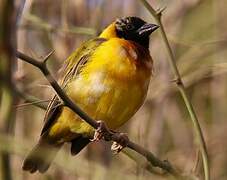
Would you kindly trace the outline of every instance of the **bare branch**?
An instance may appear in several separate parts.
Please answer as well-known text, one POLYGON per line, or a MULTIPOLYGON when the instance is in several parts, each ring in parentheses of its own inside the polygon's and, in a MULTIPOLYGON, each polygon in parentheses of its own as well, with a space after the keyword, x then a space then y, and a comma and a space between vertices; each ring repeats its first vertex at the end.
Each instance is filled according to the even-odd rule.
POLYGON ((33 105, 45 110, 46 108, 47 110, 47 105, 46 105, 43 103, 35 103, 33 102, 38 102, 38 101, 40 102, 41 100, 33 96, 25 94, 25 93, 20 91, 17 87, 13 86, 11 86, 11 87, 16 94, 18 96, 24 99, 27 103, 31 103, 31 105, 33 105))
POLYGON ((47 102, 50 102, 50 100, 37 100, 39 101, 30 102, 19 104, 14 106, 17 108, 19 108, 32 105, 39 104, 47 102))
MULTIPOLYGON (((84 120, 89 124, 96 129, 99 127, 99 123, 90 117, 75 104, 65 93, 61 88, 57 82, 50 73, 45 63, 41 62, 22 53, 17 51, 16 54, 17 57, 26 62, 31 64, 36 67, 40 69, 40 70, 44 75, 58 95, 62 100, 65 106, 69 107, 69 108, 77 114, 84 120)), ((131 149, 145 157, 150 164, 155 167, 158 167, 169 173, 175 177, 178 178, 182 178, 181 174, 167 161, 166 160, 162 161, 160 160, 156 157, 149 151, 133 142, 129 140, 127 144, 127 147, 131 149)), ((106 127, 104 135, 104 139, 107 140, 111 140, 116 142, 119 143, 121 142, 121 137, 120 139, 119 133, 116 133, 110 130, 106 127)))
POLYGON ((54 52, 55 51, 52 51, 44 57, 43 62, 43 63, 47 63, 47 61, 54 52))

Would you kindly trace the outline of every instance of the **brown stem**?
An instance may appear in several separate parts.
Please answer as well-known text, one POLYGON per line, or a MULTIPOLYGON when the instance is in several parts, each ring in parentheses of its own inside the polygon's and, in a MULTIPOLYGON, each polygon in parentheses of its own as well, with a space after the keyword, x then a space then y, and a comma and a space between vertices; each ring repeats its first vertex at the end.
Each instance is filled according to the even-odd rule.
POLYGON ((192 121, 193 126, 195 133, 195 137, 196 137, 198 141, 198 145, 200 149, 203 161, 203 165, 204 171, 205 180, 210 180, 210 174, 209 165, 208 154, 205 139, 198 119, 192 104, 186 92, 185 86, 182 80, 181 76, 177 67, 176 60, 174 54, 172 50, 162 23, 161 19, 163 10, 157 11, 155 11, 153 7, 146 1, 148 0, 140 0, 154 18, 157 23, 160 27, 160 31, 167 53, 169 57, 168 60, 173 72, 176 79, 176 84, 179 91, 183 99, 192 121))

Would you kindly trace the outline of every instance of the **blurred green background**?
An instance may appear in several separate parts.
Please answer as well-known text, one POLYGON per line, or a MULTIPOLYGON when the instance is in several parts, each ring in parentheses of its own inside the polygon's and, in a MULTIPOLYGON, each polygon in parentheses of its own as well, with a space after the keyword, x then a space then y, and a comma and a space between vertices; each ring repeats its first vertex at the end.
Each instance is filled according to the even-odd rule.
MULTIPOLYGON (((211 174, 212 180, 227 180, 227 144, 226 140, 227 136, 227 78, 226 74, 227 70, 227 20, 227 0, 150 0, 149 2, 155 9, 166 7, 162 19, 169 40, 176 57, 178 67, 201 124, 202 129, 206 139, 211 166, 211 174)), ((18 19, 17 42, 17 47, 20 51, 36 58, 40 59, 52 50, 56 51, 47 64, 55 76, 59 78, 59 71, 63 62, 69 55, 74 50, 84 41, 98 35, 104 27, 119 17, 130 16, 138 16, 149 22, 154 22, 153 18, 138 0, 38 0, 21 1, 17 0, 15 5, 23 10, 18 19)), ((150 51, 153 58, 155 67, 147 98, 143 106, 129 122, 119 130, 128 133, 130 139, 147 148, 161 159, 167 159, 178 168, 187 174, 193 173, 202 179, 202 172, 201 164, 198 160, 198 149, 196 145, 191 121, 181 97, 173 81, 173 75, 167 60, 168 57, 160 35, 157 30, 150 38, 150 51)), ((68 180, 133 179, 137 180, 154 179, 171 179, 167 176, 161 176, 149 173, 142 167, 122 153, 114 156, 110 151, 110 144, 105 142, 90 145, 78 156, 74 157, 70 156, 69 147, 65 146, 58 155, 51 167, 45 175, 37 174, 31 175, 21 170, 23 159, 28 152, 38 139, 42 125, 45 111, 35 106, 28 104, 21 98, 14 106, 17 110, 16 114, 15 127, 13 136, 0 135, 0 150, 8 150, 11 155, 12 175, 14 180, 53 180, 68 180)), ((34 67, 19 60, 15 71, 16 85, 26 93, 34 96, 42 100, 49 100, 53 94, 53 90, 49 87, 48 83, 39 71, 34 67)), ((1 127, 4 122, 0 122, 1 127)))

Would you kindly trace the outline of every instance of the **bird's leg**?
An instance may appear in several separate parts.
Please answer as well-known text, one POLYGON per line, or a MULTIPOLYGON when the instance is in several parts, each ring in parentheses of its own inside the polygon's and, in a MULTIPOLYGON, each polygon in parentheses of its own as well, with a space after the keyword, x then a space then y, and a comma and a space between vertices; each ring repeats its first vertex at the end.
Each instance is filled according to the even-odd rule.
POLYGON ((116 142, 114 141, 111 147, 111 149, 115 155, 116 154, 120 152, 120 151, 128 145, 129 140, 128 136, 124 133, 116 133, 113 135, 117 137, 116 138, 120 141, 116 142))
POLYGON ((115 155, 116 154, 120 152, 120 151, 128 145, 129 140, 128 136, 124 133, 114 132, 116 131, 110 130, 109 130, 105 123, 102 121, 97 121, 99 125, 97 129, 95 131, 93 139, 89 140, 93 142, 98 141, 104 138, 107 141, 113 140, 114 141, 111 147, 111 149, 115 155))
POLYGON ((89 140, 93 142, 98 141, 102 139, 104 137, 106 141, 106 135, 109 134, 108 128, 104 122, 102 121, 97 121, 99 125, 99 126, 95 131, 93 139, 89 140))

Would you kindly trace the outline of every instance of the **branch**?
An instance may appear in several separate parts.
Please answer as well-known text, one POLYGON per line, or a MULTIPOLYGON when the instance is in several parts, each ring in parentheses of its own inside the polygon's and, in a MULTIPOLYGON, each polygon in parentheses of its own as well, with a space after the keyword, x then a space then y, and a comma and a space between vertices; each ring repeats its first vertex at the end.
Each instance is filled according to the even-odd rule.
POLYGON ((33 96, 25 94, 16 89, 13 90, 17 92, 15 93, 25 100, 25 102, 30 103, 30 104, 40 108, 44 110, 48 109, 47 108, 47 104, 45 103, 44 102, 44 101, 37 98, 33 96))
MULTIPOLYGON (((22 60, 33 65, 34 66, 40 69, 40 70, 44 75, 58 95, 62 100, 65 106, 69 108, 77 114, 84 120, 89 124, 96 129, 99 127, 99 123, 90 117, 75 104, 65 93, 50 73, 46 65, 46 60, 45 60, 41 62, 24 54, 20 52, 16 52, 16 56, 22 60)), ((162 169, 177 178, 182 178, 181 174, 167 161, 166 160, 162 161, 160 160, 156 157, 149 151, 129 140, 127 144, 127 147, 133 150, 141 155, 147 159, 147 160, 152 166, 161 168, 162 169)), ((104 139, 106 139, 114 141, 118 143, 122 142, 119 133, 115 133, 106 128, 105 131, 104 135, 104 139)))
POLYGON ((163 10, 155 11, 153 7, 145 0, 140 0, 141 2, 147 9, 154 18, 157 23, 160 27, 160 29, 161 35, 169 57, 169 63, 173 71, 176 80, 175 81, 178 88, 185 103, 187 109, 191 118, 193 124, 196 137, 198 140, 199 147, 202 155, 205 180, 209 180, 210 178, 209 166, 207 149, 203 134, 199 123, 198 119, 191 102, 188 97, 185 87, 178 69, 176 64, 176 60, 167 38, 161 19, 162 13, 163 10))
POLYGON ((27 102, 20 104, 15 105, 16 108, 19 108, 27 106, 33 105, 40 106, 38 107, 42 108, 46 106, 42 103, 46 103, 52 101, 50 100, 39 100, 37 101, 27 102))

